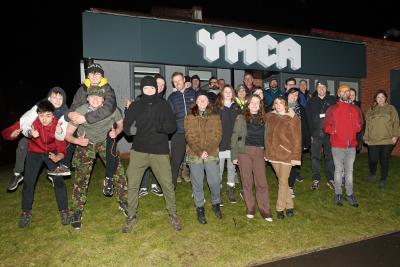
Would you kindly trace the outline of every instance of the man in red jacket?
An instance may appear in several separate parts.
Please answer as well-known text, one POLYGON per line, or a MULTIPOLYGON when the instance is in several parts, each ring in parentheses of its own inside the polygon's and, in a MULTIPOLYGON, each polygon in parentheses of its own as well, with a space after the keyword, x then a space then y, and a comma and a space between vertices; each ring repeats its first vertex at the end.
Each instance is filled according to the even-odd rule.
MULTIPOLYGON (((28 151, 25 163, 25 173, 23 190, 22 195, 22 212, 19 223, 19 227, 26 228, 30 223, 32 216, 32 207, 35 187, 39 172, 43 163, 46 164, 49 170, 53 170, 57 167, 56 163, 63 159, 66 153, 66 145, 65 141, 60 141, 55 139, 55 134, 58 121, 54 114, 54 107, 52 103, 47 100, 45 100, 38 103, 37 108, 38 117, 33 121, 31 129, 28 134, 32 137, 28 142, 28 151)), ((61 217, 61 223, 65 225, 69 224, 68 211, 67 189, 62 176, 54 175, 53 178, 54 186, 54 190, 58 207, 61 217)))
POLYGON ((347 199, 352 207, 358 207, 358 203, 353 194, 353 166, 356 153, 357 141, 356 134, 361 131, 363 123, 362 113, 359 107, 351 103, 350 96, 350 87, 345 84, 339 86, 337 94, 339 98, 337 103, 329 108, 326 113, 326 117, 323 123, 323 130, 330 135, 330 141, 332 149, 332 154, 335 167, 334 179, 335 183, 335 201, 338 206, 342 206, 342 174, 345 173, 345 184, 347 199))

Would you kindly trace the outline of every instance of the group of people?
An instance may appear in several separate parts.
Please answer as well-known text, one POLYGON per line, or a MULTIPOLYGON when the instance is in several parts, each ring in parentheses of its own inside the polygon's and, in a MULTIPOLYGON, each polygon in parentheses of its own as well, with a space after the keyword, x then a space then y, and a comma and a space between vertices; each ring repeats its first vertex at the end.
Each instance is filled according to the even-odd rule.
POLYGON ((358 203, 353 193, 353 165, 356 153, 362 146, 362 141, 369 146, 369 180, 375 179, 378 160, 381 165, 380 187, 384 187, 388 172, 391 151, 399 136, 399 118, 395 107, 389 105, 385 91, 377 91, 373 104, 364 117, 355 100, 355 90, 344 84, 337 89, 337 97, 329 95, 326 81, 321 80, 316 83, 316 92, 310 97, 307 88, 307 81, 301 80, 298 89, 294 78, 286 79, 284 91, 278 88, 278 80, 272 76, 267 90, 255 86, 252 73, 246 73, 242 84, 235 89, 223 80, 212 76, 209 80, 209 90, 200 87, 199 76, 188 77, 179 72, 173 73, 171 79, 174 89, 165 101, 165 79, 160 75, 143 77, 140 84, 141 95, 134 100, 126 100, 124 115, 116 104, 115 93, 104 76, 104 71, 99 64, 92 64, 87 68, 85 81, 75 94, 71 108, 66 107, 66 93, 59 87, 53 88, 45 99, 39 102, 13 125, 2 132, 4 139, 15 140, 22 133, 18 146, 14 174, 7 187, 10 191, 15 190, 20 182, 24 181, 19 227, 26 228, 32 220, 32 206, 36 182, 41 167, 44 162, 48 169, 48 177, 52 180, 62 224, 80 229, 93 164, 97 154, 106 165, 103 194, 109 197, 115 194, 120 208, 128 219, 121 231, 128 234, 136 224, 139 199, 146 190, 147 177, 152 174, 152 193, 164 197, 170 223, 177 232, 182 228, 177 212, 175 194, 181 167, 188 164, 197 219, 202 225, 207 223, 203 185, 205 177, 211 193, 211 209, 216 219, 222 219, 222 181, 226 161, 227 171, 226 193, 229 203, 236 203, 237 166, 240 174, 241 188, 240 194, 245 202, 247 218, 252 219, 258 210, 264 220, 272 223, 268 184, 265 170, 266 162, 271 165, 278 179, 279 187, 276 205, 276 219, 294 216, 294 182, 303 180, 300 174, 303 155, 308 148, 311 152, 312 164, 312 189, 317 190, 321 181, 320 168, 321 149, 325 157, 328 186, 335 190, 335 204, 343 205, 342 185, 346 188, 346 198, 351 206, 358 207, 358 203), (116 140, 122 132, 127 136, 133 136, 129 164, 125 174, 116 147, 116 140), (72 207, 68 208, 67 191, 63 176, 71 174, 70 167, 75 167, 72 194, 72 207))

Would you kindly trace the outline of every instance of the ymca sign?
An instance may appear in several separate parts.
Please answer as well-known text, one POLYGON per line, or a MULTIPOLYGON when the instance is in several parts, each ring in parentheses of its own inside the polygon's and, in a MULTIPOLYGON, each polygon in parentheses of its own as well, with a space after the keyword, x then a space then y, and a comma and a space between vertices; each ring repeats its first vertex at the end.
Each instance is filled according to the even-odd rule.
POLYGON ((291 70, 297 70, 301 68, 301 46, 291 38, 284 39, 283 41, 279 42, 269 35, 265 35, 257 40, 253 35, 249 34, 243 37, 233 32, 226 35, 223 31, 218 31, 211 36, 210 32, 209 32, 203 28, 197 31, 196 35, 197 39, 197 44, 203 48, 203 58, 210 63, 211 63, 220 58, 219 52, 221 47, 225 46, 225 61, 231 64, 233 64, 239 61, 239 52, 243 52, 243 63, 246 65, 250 65, 256 62, 266 68, 275 65, 279 70, 287 67, 289 61, 291 70))

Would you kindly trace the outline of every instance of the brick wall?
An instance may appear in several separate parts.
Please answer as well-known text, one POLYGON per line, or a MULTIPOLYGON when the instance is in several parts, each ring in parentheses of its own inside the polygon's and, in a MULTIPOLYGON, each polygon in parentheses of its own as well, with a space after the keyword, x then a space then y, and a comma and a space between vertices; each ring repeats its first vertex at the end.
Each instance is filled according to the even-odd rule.
MULTIPOLYGON (((366 44, 366 60, 367 64, 366 73, 366 78, 361 80, 361 93, 362 109, 365 113, 373 102, 373 97, 376 91, 382 89, 388 93, 390 100, 390 71, 393 69, 400 69, 400 42, 397 42, 356 35, 341 33, 318 29, 312 29, 311 34, 330 38, 344 40, 348 41, 363 42, 366 44)), ((398 142, 393 152, 394 155, 400 155, 400 146, 398 142)))

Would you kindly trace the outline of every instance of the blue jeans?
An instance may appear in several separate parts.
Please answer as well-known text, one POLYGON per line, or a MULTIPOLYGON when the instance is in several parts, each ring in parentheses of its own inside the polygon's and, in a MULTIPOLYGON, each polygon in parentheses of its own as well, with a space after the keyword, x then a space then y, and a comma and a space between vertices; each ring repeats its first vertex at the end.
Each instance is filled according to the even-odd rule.
POLYGON ((332 147, 332 154, 335 167, 334 179, 335 183, 335 194, 342 194, 342 175, 344 172, 345 178, 345 182, 346 194, 349 196, 353 194, 353 167, 355 159, 356 152, 356 148, 336 148, 332 147))

